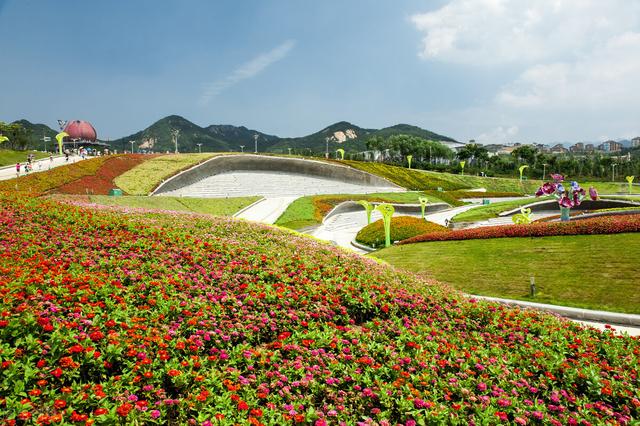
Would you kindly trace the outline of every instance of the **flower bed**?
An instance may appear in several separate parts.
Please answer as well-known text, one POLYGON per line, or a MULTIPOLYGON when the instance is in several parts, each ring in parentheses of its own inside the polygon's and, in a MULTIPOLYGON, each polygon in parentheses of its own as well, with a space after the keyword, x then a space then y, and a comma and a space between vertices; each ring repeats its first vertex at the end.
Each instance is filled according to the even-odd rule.
POLYGON ((551 223, 539 222, 523 225, 492 226, 454 230, 446 234, 436 233, 430 233, 421 235, 401 241, 401 244, 407 244, 430 241, 464 240, 473 239, 507 238, 516 237, 541 237, 546 236, 569 235, 610 234, 632 232, 640 232, 640 213, 639 215, 611 216, 559 223, 555 222, 551 223))
MULTIPOLYGON (((391 218, 391 241, 399 241, 427 233, 438 232, 446 232, 450 230, 443 226, 416 217, 408 216, 396 216, 391 218)), ((356 241, 373 248, 385 246, 385 233, 382 219, 381 219, 366 226, 360 230, 356 236, 356 241)))
POLYGON ((0 191, 15 191, 17 186, 19 192, 26 192, 37 195, 47 192, 87 176, 91 176, 95 174, 109 157, 103 156, 77 162, 62 166, 57 167, 47 171, 34 173, 14 179, 0 181, 0 191))
POLYGON ((108 157, 95 172, 93 175, 85 176, 72 182, 67 183, 56 189, 56 192, 67 194, 85 194, 87 193, 99 195, 107 195, 110 189, 116 187, 114 179, 129 170, 147 160, 154 157, 153 155, 129 154, 108 157))
POLYGON ((120 214, 84 209, 43 200, 0 195, 0 375, 0 417, 8 424, 40 423, 115 424, 345 424, 416 425, 416 421, 431 424, 583 424, 630 423, 640 420, 640 341, 587 329, 549 315, 466 299, 451 290, 306 238, 248 222, 192 215, 120 214))

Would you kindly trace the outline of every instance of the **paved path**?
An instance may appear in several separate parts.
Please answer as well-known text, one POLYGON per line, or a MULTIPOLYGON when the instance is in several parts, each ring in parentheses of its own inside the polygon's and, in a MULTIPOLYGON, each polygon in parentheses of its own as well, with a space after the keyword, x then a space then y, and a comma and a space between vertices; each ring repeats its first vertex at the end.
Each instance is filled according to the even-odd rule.
POLYGON ((272 224, 279 218, 289 205, 299 197, 295 196, 293 197, 280 197, 266 198, 254 204, 239 214, 234 217, 236 217, 248 220, 265 223, 272 224))
POLYGON ((385 192, 401 192, 405 190, 398 187, 368 186, 313 176, 298 174, 278 172, 248 171, 237 171, 232 173, 224 173, 208 177, 200 181, 176 190, 163 193, 157 196, 183 196, 207 198, 234 197, 252 196, 259 195, 265 197, 262 201, 254 204, 236 216, 245 219, 269 224, 273 224, 278 218, 295 199, 303 196, 323 194, 359 194, 385 192))
MULTIPOLYGON (((39 160, 34 162, 33 169, 30 173, 34 173, 48 170, 52 168, 71 163, 76 162, 81 160, 81 157, 76 155, 71 155, 67 163, 64 156, 54 157, 52 162, 47 158, 39 160)), ((16 169, 15 165, 0 168, 0 180, 4 180, 11 179, 16 177, 16 169)), ((24 169, 22 169, 20 176, 24 176, 24 169)), ((26 163, 26 155, 25 157, 25 161, 20 163, 23 165, 26 163)))

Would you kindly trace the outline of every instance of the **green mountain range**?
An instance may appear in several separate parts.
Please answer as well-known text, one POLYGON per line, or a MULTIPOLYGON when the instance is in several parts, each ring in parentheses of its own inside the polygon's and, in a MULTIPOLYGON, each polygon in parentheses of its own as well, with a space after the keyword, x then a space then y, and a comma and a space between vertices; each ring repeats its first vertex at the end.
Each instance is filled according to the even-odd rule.
MULTIPOLYGON (((267 134, 241 126, 225 125, 213 125, 201 127, 178 115, 171 115, 157 121, 145 129, 130 135, 109 142, 113 149, 120 151, 131 150, 131 141, 135 141, 133 145, 135 150, 145 150, 157 152, 174 152, 175 146, 172 135, 172 130, 179 130, 178 139, 178 151, 183 152, 198 152, 199 148, 204 152, 223 151, 240 151, 253 152, 255 145, 254 135, 258 135, 257 142, 259 152, 286 153, 290 152, 300 154, 323 153, 327 149, 332 152, 341 147, 347 152, 366 151, 366 140, 375 136, 386 137, 396 134, 407 134, 438 141, 455 141, 454 139, 411 125, 401 124, 381 129, 365 129, 345 121, 333 124, 315 133, 303 137, 285 138, 267 134)), ((19 120, 21 124, 31 132, 32 148, 42 149, 43 144, 42 139, 43 135, 53 137, 57 132, 42 124, 33 124, 25 120, 19 120)))

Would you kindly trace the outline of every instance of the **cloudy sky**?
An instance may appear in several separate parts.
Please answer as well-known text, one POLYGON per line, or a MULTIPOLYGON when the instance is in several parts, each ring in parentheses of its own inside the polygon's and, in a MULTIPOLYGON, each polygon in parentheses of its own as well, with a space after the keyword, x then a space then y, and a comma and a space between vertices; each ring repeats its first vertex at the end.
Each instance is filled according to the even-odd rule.
POLYGON ((22 118, 54 126, 58 118, 92 120, 101 138, 118 138, 139 130, 168 114, 179 114, 200 125, 219 124, 242 125, 280 136, 297 136, 312 133, 336 121, 346 120, 363 127, 378 128, 399 123, 414 124, 463 141, 474 139, 484 142, 563 142, 627 138, 640 135, 640 0, 407 0, 371 1, 365 0, 308 2, 295 0, 157 1, 152 0, 95 2, 63 0, 0 0, 0 120, 11 121, 22 118))

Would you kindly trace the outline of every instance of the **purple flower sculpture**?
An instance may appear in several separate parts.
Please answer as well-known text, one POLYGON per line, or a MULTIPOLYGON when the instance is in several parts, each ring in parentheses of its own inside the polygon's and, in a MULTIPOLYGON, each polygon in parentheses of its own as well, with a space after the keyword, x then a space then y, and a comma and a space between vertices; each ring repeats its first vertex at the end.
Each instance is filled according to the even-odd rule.
MULTIPOLYGON (((567 185, 567 189, 562 183, 564 180, 564 176, 560 174, 550 174, 554 182, 546 182, 535 193, 536 197, 553 194, 558 201, 561 212, 561 221, 568 221, 570 216, 570 209, 581 204, 582 200, 585 198, 586 192, 576 181, 571 181, 570 185, 567 185)), ((593 200, 597 199, 597 193, 592 186, 589 191, 590 196, 593 200)))

